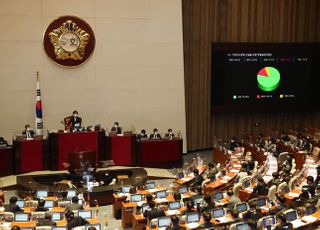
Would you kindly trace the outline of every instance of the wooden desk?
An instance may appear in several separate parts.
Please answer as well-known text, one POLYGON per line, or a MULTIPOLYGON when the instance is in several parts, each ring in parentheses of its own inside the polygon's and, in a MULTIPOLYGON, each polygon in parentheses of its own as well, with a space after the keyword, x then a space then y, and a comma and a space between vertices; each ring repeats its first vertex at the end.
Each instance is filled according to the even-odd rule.
MULTIPOLYGON (((189 185, 190 184, 193 182, 194 176, 185 176, 184 178, 180 179, 175 179, 173 183, 177 184, 178 185, 177 188, 189 185)), ((206 166, 204 165, 198 167, 199 173, 201 175, 205 172, 206 168, 206 166)))
POLYGON ((131 135, 127 135, 129 136, 107 136, 106 138, 106 142, 107 158, 113 160, 116 166, 117 165, 121 165, 125 166, 136 165, 135 152, 135 136, 131 135))
POLYGON ((133 222, 133 212, 135 208, 136 210, 137 204, 137 203, 128 202, 130 203, 128 203, 122 202, 121 215, 122 219, 121 224, 123 228, 127 227, 131 227, 133 222))
POLYGON ((132 229, 135 230, 144 230, 147 224, 147 219, 142 216, 144 215, 140 214, 135 214, 137 215, 133 215, 132 229))

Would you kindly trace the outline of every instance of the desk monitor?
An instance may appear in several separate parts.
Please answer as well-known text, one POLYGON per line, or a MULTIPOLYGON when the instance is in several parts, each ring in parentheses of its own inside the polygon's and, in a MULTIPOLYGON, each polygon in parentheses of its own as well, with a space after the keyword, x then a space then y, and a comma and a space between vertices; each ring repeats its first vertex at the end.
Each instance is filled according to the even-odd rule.
POLYGON ((52 221, 61 221, 63 213, 59 212, 52 212, 52 221))
POLYGON ((197 212, 191 212, 193 213, 188 213, 186 216, 187 223, 199 222, 200 220, 200 214, 197 212))
POLYGON ((145 184, 145 189, 147 190, 156 188, 155 187, 155 182, 149 182, 145 184))
POLYGON ((98 222, 97 224, 89 224, 85 225, 85 230, 89 230, 90 227, 93 227, 97 230, 101 230, 101 226, 98 222))
POLYGON ((258 198, 256 201, 256 206, 258 207, 262 207, 266 205, 267 203, 267 202, 266 198, 258 198))
POLYGON ((15 213, 14 218, 14 222, 28 222, 29 220, 29 213, 15 213))
POLYGON ((25 201, 23 200, 17 200, 16 205, 20 207, 22 209, 23 209, 25 205, 25 201))
POLYGON ((218 208, 213 210, 213 216, 212 214, 213 218, 216 218, 223 217, 225 214, 224 208, 218 208))
POLYGON ((44 190, 38 190, 36 193, 37 198, 47 198, 48 196, 48 191, 44 190))
POLYGON ((182 171, 178 173, 178 178, 181 179, 184 177, 184 172, 182 171))
POLYGON ((68 230, 67 226, 54 226, 50 229, 53 230, 68 230))
POLYGON ((131 186, 124 186, 121 188, 121 192, 124 193, 130 193, 131 186))
POLYGON ((179 188, 179 193, 182 194, 183 194, 188 192, 188 188, 186 187, 183 187, 179 188))
POLYGON ((290 221, 288 222, 296 220, 298 215, 297 216, 297 211, 296 210, 292 210, 285 213, 285 214, 287 221, 290 221))
POLYGON ((214 199, 215 201, 219 201, 223 199, 223 192, 218 192, 214 194, 214 199))
POLYGON ((162 228, 169 227, 171 224, 171 217, 167 216, 169 217, 159 217, 158 220, 158 228, 162 228))
POLYGON ((34 230, 36 228, 32 227, 20 227, 20 230, 34 230))
POLYGON ((263 219, 263 223, 265 230, 268 226, 272 226, 276 224, 276 220, 274 216, 270 216, 263 219))
POLYGON ((236 230, 250 230, 250 228, 248 224, 246 223, 240 223, 236 225, 236 230))
POLYGON ((248 179, 242 182, 244 183, 242 184, 243 186, 243 188, 247 188, 250 187, 250 179, 248 179))
POLYGON ((54 206, 54 201, 52 200, 46 200, 45 203, 44 207, 47 208, 53 208, 54 206))
POLYGON ((92 219, 92 210, 79 210, 78 212, 78 216, 83 218, 84 219, 88 220, 86 219, 92 219))
POLYGON ((142 214, 146 212, 145 211, 151 210, 150 209, 149 204, 147 203, 143 204, 142 203, 141 210, 142 214))
POLYGON ((283 188, 285 189, 283 190, 285 194, 288 194, 290 192, 290 188, 289 185, 287 185, 283 188))
POLYGON ((166 191, 164 190, 165 191, 160 191, 156 192, 156 195, 157 199, 166 198, 167 194, 166 196, 166 191))
POLYGON ((315 213, 316 211, 316 207, 314 206, 307 206, 306 209, 306 215, 311 215, 315 213))
POLYGON ((130 195, 130 201, 133 202, 141 202, 142 200, 142 195, 140 194, 134 194, 130 195))
POLYGON ((68 190, 67 193, 67 199, 70 199, 76 196, 77 196, 76 191, 77 190, 68 190))
POLYGON ((248 208, 247 203, 241 203, 236 205, 236 210, 239 212, 243 212, 247 211, 248 208))
POLYGON ((196 204, 203 203, 203 197, 201 196, 197 196, 193 197, 194 206, 196 207, 198 205, 196 204))
POLYGON ((175 202, 170 202, 169 205, 169 209, 172 210, 176 210, 181 208, 181 205, 180 201, 173 201, 175 202))

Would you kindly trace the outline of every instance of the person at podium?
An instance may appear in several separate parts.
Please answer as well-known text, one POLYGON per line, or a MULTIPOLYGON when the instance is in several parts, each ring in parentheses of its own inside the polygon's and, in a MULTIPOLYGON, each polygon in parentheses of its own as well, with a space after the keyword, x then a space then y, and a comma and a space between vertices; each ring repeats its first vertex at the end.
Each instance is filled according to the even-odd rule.
POLYGON ((28 125, 25 125, 25 130, 21 133, 27 136, 25 137, 28 139, 32 139, 34 136, 35 133, 32 129, 31 131, 30 125, 26 124, 28 125))
POLYGON ((121 134, 122 133, 122 129, 119 125, 119 122, 114 122, 114 124, 111 129, 112 132, 116 132, 116 134, 121 134))
POLYGON ((82 121, 82 118, 78 116, 78 111, 75 110, 70 118, 69 123, 68 125, 67 123, 67 127, 70 127, 70 129, 75 131, 80 129, 82 121))
POLYGON ((150 135, 149 139, 158 140, 156 139, 161 139, 161 135, 158 133, 158 129, 156 127, 154 130, 153 128, 153 133, 151 134, 150 135))
POLYGON ((175 137, 175 136, 172 129, 170 128, 169 127, 167 134, 166 132, 165 137, 171 140, 175 137))
POLYGON ((146 130, 144 129, 143 128, 137 136, 137 137, 139 140, 143 139, 147 139, 148 137, 146 133, 146 130))

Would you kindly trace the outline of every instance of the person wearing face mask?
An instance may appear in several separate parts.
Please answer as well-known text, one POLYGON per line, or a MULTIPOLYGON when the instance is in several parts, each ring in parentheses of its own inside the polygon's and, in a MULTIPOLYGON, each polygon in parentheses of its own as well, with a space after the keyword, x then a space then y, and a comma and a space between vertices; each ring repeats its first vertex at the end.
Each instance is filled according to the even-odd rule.
POLYGON ((175 137, 172 129, 170 127, 168 130, 168 133, 165 134, 165 137, 169 139, 173 139, 175 137))
POLYGON ((28 139, 34 138, 33 137, 35 133, 32 129, 31 131, 30 125, 26 124, 28 125, 25 125, 25 130, 21 133, 27 136, 25 137, 28 139))
POLYGON ((147 137, 146 130, 142 129, 138 135, 137 134, 137 138, 140 140, 143 139, 147 139, 147 137))
POLYGON ((73 111, 73 115, 71 116, 69 121, 67 125, 68 128, 72 130, 78 130, 81 126, 82 118, 78 116, 78 111, 73 111))
POLYGON ((161 135, 158 133, 158 129, 156 127, 153 131, 152 135, 151 133, 149 139, 161 139, 161 135))
POLYGON ((121 134, 122 133, 122 129, 119 125, 119 122, 114 122, 114 124, 111 129, 112 132, 116 132, 116 134, 121 134))

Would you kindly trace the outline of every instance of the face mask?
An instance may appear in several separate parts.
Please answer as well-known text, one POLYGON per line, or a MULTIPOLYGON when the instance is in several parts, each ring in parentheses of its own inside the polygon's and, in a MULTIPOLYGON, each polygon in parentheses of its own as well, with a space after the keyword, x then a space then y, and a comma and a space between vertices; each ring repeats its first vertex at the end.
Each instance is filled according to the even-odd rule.
POLYGON ((75 114, 72 116, 76 117, 79 115, 75 114))
POLYGON ((30 131, 30 128, 27 128, 27 131, 30 131))

